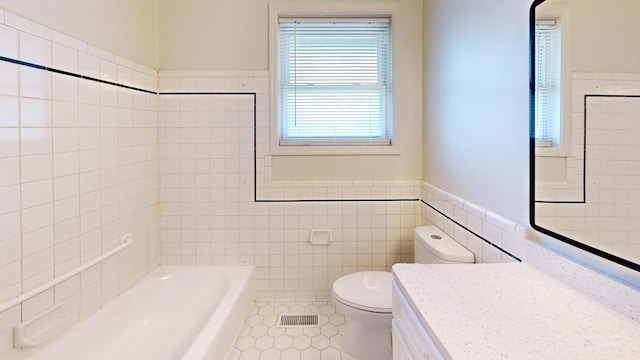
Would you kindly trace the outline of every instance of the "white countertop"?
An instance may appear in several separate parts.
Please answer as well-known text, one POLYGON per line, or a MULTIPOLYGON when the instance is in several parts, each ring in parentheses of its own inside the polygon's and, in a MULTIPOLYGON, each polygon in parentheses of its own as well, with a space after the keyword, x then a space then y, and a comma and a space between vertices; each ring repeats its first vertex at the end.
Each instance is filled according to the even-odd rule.
POLYGON ((640 359, 640 324, 606 307, 568 287, 551 277, 524 263, 507 263, 503 264, 435 265, 411 264, 395 264, 392 269, 394 275, 424 327, 439 345, 454 360, 477 359, 640 359))

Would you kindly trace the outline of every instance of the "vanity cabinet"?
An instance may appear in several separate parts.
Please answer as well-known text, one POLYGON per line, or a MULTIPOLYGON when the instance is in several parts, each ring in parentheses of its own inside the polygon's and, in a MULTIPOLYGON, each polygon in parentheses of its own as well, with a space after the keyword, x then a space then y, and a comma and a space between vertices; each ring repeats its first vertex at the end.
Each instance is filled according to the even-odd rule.
POLYGON ((393 310, 392 332, 393 350, 393 360, 442 360, 446 359, 426 330, 423 326, 408 302, 407 298, 394 279, 393 286, 392 304, 393 310))
POLYGON ((640 325, 636 318, 604 306, 599 300, 590 298, 544 273, 524 263, 503 263, 499 264, 396 264, 391 268, 394 275, 392 295, 393 320, 392 327, 394 360, 413 359, 453 359, 458 360, 503 359, 533 360, 546 359, 570 359, 593 360, 599 359, 640 360, 640 325))

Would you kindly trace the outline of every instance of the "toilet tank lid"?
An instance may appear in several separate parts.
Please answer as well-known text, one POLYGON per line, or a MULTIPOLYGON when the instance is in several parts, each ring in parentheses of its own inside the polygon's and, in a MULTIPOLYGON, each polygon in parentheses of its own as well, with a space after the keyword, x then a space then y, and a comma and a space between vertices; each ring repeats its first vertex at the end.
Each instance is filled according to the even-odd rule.
POLYGON ((461 245, 438 228, 434 226, 423 226, 415 228, 414 235, 414 240, 429 251, 435 256, 447 262, 472 263, 474 262, 474 255, 467 249, 461 245))

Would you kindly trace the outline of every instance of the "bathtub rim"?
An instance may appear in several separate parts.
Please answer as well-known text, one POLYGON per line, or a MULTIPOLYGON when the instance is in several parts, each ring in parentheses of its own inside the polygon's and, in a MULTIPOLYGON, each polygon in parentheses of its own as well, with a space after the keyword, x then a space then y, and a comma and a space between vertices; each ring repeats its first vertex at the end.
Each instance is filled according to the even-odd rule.
MULTIPOLYGON (((227 269, 240 277, 242 286, 231 286, 229 292, 225 294, 224 299, 181 358, 182 360, 205 359, 228 359, 233 352, 233 348, 252 306, 255 300, 255 265, 212 265, 207 267, 227 269)), ((189 267, 191 266, 174 266, 178 268, 189 267)))
MULTIPOLYGON (((128 291, 139 283, 155 278, 159 278, 176 271, 209 269, 214 274, 221 275, 230 285, 213 312, 201 314, 207 317, 200 329, 196 328, 194 337, 189 336, 180 351, 175 354, 177 359, 202 360, 211 358, 218 359, 227 359, 233 351, 234 345, 255 299, 255 267, 247 265, 205 265, 201 266, 181 265, 157 266, 127 290, 100 308, 97 312, 109 311, 113 301, 126 295, 128 291), (233 314, 237 314, 234 319, 233 314)), ((2 355, 8 355, 10 359, 30 359, 35 356, 35 359, 46 358, 48 342, 35 347, 24 349, 16 348, 2 355)), ((92 315, 72 325, 77 326, 92 318, 92 315)), ((57 354, 54 346, 50 355, 57 354)), ((70 338, 62 341, 69 341, 74 339, 70 338)), ((52 342, 57 341, 53 337, 52 342)))

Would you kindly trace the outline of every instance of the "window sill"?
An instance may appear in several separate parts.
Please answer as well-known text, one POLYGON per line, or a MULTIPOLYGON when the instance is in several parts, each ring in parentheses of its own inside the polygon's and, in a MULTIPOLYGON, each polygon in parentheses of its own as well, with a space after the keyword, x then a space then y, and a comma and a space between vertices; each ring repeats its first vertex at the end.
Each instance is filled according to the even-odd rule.
POLYGON ((271 149, 271 155, 284 156, 303 156, 326 155, 400 155, 400 152, 397 146, 392 145, 382 146, 377 146, 373 145, 369 146, 314 146, 310 145, 304 146, 299 146, 289 145, 287 146, 273 146, 271 149))
POLYGON ((571 154, 569 150, 561 148, 555 147, 536 147, 535 150, 535 156, 538 157, 571 157, 571 154))

